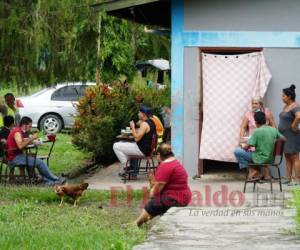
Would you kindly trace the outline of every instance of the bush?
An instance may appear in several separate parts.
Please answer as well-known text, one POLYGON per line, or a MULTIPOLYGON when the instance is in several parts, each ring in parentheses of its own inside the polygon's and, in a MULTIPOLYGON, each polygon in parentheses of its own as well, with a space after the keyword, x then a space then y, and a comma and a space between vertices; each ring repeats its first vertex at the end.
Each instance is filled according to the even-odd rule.
POLYGON ((154 114, 160 117, 161 117, 161 107, 166 106, 170 107, 171 105, 171 93, 170 84, 167 84, 167 85, 166 89, 162 90, 155 90, 157 89, 150 87, 145 86, 147 85, 136 84, 132 90, 131 91, 133 96, 142 98, 143 100, 143 104, 144 104, 152 108, 154 114))
POLYGON ((130 120, 136 120, 138 109, 140 105, 139 101, 144 100, 144 103, 158 111, 161 104, 165 104, 161 101, 166 99, 170 90, 159 91, 152 89, 146 89, 142 88, 135 90, 128 91, 122 84, 115 84, 111 90, 107 85, 96 86, 88 88, 84 96, 79 100, 78 109, 79 116, 75 119, 73 138, 73 143, 78 147, 91 152, 97 162, 108 163, 115 159, 114 153, 112 148, 115 141, 116 136, 120 134, 120 130, 128 125, 130 120))

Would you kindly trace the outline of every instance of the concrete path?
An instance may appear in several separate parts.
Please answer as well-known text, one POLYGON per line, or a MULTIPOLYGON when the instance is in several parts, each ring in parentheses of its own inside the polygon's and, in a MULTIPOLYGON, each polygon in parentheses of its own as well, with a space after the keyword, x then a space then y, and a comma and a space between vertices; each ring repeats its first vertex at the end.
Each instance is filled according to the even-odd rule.
MULTIPOLYGON (((219 173, 207 175, 200 179, 190 180, 190 185, 193 192, 193 199, 192 206, 184 208, 172 208, 163 216, 156 220, 150 232, 148 240, 142 244, 134 248, 135 250, 176 249, 208 249, 212 250, 217 249, 249 249, 253 250, 266 249, 300 249, 300 238, 295 233, 296 226, 294 221, 295 211, 289 207, 289 200, 292 196, 290 187, 283 185, 283 192, 279 192, 279 185, 274 182, 273 189, 273 193, 270 194, 270 184, 260 184, 254 192, 252 192, 252 185, 248 184, 246 194, 242 193, 244 174, 236 173, 219 173)), ((125 190, 129 186, 133 189, 140 189, 149 185, 145 176, 140 176, 138 180, 123 184, 117 174, 119 171, 119 165, 115 164, 107 168, 102 170, 86 180, 90 184, 90 188, 95 189, 108 190, 114 187, 125 190)))
POLYGON ((185 249, 189 250, 196 249, 208 249, 212 250, 217 249, 239 250, 252 249, 275 249, 281 250, 286 249, 293 250, 300 249, 300 239, 292 233, 295 227, 293 217, 294 211, 277 207, 261 207, 259 208, 235 209, 220 208, 222 209, 202 208, 173 208, 166 214, 160 218, 151 231, 148 240, 141 245, 134 247, 135 250, 176 249, 185 249))

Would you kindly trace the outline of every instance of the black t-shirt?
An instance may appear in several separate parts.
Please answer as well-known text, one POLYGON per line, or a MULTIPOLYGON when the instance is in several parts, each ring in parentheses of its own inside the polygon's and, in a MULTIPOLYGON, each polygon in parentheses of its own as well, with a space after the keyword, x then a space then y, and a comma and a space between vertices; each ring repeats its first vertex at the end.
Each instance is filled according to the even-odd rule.
POLYGON ((6 141, 10 132, 10 129, 6 127, 2 127, 0 130, 0 139, 5 139, 6 141))
POLYGON ((136 143, 141 151, 145 156, 149 156, 151 154, 151 150, 152 138, 155 133, 156 135, 156 130, 155 125, 151 119, 149 119, 144 122, 147 122, 150 128, 150 131, 144 135, 140 141, 136 143))
MULTIPOLYGON (((10 132, 10 131, 11 130, 6 127, 2 127, 0 130, 0 140, 3 139, 7 140, 8 136, 10 132)), ((4 144, 1 140, 0 145, 0 157, 3 157, 5 153, 5 142, 4 144)))

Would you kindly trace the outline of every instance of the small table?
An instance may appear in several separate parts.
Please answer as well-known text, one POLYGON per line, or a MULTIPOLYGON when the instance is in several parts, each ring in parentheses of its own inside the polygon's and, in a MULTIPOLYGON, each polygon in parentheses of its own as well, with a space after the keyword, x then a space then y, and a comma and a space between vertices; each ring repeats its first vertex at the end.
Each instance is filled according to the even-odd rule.
POLYGON ((125 134, 121 134, 117 136, 116 135, 116 139, 119 141, 135 142, 133 141, 135 141, 133 135, 131 134, 129 135, 125 134))

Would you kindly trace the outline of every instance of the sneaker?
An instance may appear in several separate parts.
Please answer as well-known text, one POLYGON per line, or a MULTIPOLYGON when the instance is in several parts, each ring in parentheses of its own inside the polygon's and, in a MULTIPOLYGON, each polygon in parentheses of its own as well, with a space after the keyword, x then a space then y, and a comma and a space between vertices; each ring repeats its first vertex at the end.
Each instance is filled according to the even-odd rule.
POLYGON ((61 185, 66 183, 66 178, 64 177, 59 177, 58 181, 59 185, 60 183, 61 185))
POLYGON ((126 175, 125 171, 122 171, 117 174, 121 177, 124 177, 126 175))
POLYGON ((292 180, 287 178, 281 178, 281 183, 283 184, 287 184, 287 185, 291 183, 292 180))
POLYGON ((300 183, 296 181, 291 181, 293 182, 290 182, 286 185, 291 186, 296 186, 300 185, 300 183))
POLYGON ((281 182, 283 184, 287 184, 288 185, 292 182, 288 179, 282 179, 281 182))

